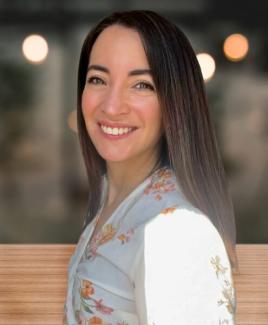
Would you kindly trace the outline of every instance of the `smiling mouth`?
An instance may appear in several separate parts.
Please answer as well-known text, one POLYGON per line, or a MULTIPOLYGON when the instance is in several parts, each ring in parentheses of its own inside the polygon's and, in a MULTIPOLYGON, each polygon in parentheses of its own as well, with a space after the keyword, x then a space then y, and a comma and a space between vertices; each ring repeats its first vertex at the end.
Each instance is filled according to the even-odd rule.
POLYGON ((100 126, 103 132, 108 135, 117 136, 124 135, 128 134, 132 132, 138 128, 132 127, 112 127, 101 124, 100 125, 100 126))

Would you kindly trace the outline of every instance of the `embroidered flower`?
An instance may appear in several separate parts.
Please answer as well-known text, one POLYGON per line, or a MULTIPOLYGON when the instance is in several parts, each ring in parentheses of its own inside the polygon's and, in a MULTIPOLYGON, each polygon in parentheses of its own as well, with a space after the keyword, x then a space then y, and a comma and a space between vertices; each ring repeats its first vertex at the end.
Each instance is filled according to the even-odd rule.
POLYGON ((170 207, 166 208, 160 212, 162 213, 160 214, 165 214, 165 215, 173 213, 177 208, 175 205, 174 207, 170 207))
POLYGON ((101 229, 100 235, 97 240, 99 246, 104 244, 113 238, 116 232, 116 228, 111 224, 106 224, 102 230, 101 229))
POLYGON ((97 235, 93 237, 91 241, 87 246, 85 252, 86 258, 89 259, 92 257, 94 258, 96 256, 98 247, 106 243, 112 239, 115 235, 118 229, 111 224, 108 224, 104 226, 97 235))
MULTIPOLYGON (((222 280, 222 296, 220 300, 218 300, 218 306, 225 305, 225 306, 230 314, 233 315, 235 314, 235 307, 236 309, 235 302, 234 289, 231 283, 227 277, 225 272, 229 269, 220 264, 220 257, 216 254, 215 258, 211 258, 210 262, 214 268, 217 278, 222 280)), ((225 320, 219 320, 220 324, 228 324, 228 322, 225 318, 225 320)))
POLYGON ((153 175, 151 179, 151 183, 145 188, 144 193, 145 195, 149 195, 149 194, 153 195, 155 199, 159 201, 159 200, 163 199, 161 194, 175 190, 176 186, 176 182, 170 169, 167 168, 163 168, 158 171, 153 175))
POLYGON ((107 306, 106 306, 102 303, 103 299, 97 300, 96 300, 92 298, 93 302, 95 303, 95 307, 97 311, 101 312, 103 314, 110 314, 112 313, 114 309, 107 306))
POLYGON ((112 323, 108 322, 110 323, 108 323, 99 317, 95 316, 94 316, 90 318, 87 323, 84 324, 87 325, 112 325, 112 323))
POLYGON ((103 299, 101 299, 97 300, 92 297, 95 293, 95 290, 91 281, 86 280, 82 280, 80 283, 80 289, 81 307, 87 312, 92 314, 93 312, 92 310, 93 308, 103 314, 110 314, 114 311, 113 308, 107 306, 102 303, 103 299))
POLYGON ((87 280, 83 280, 82 282, 82 286, 80 292, 81 296, 85 299, 89 299, 91 295, 92 295, 96 292, 95 291, 92 285, 92 282, 91 282, 87 280))
POLYGON ((134 228, 130 228, 126 233, 121 233, 118 237, 117 235, 117 240, 118 238, 121 242, 121 244, 123 244, 129 241, 130 239, 133 235, 135 231, 134 228))
POLYGON ((224 274, 227 270, 228 268, 227 267, 223 267, 220 263, 220 258, 217 254, 215 258, 211 258, 211 262, 214 267, 217 277, 218 279, 219 277, 219 273, 224 274))
POLYGON ((95 316, 91 318, 90 318, 88 322, 88 325, 101 325, 103 324, 103 320, 100 318, 96 316, 95 316))

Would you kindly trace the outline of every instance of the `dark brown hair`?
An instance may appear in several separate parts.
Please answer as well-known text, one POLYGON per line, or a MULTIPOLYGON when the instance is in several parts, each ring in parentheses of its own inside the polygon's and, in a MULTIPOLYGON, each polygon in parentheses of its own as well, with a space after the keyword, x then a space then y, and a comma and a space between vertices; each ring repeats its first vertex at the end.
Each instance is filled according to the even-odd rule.
POLYGON ((239 271, 236 250, 236 228, 232 201, 230 197, 225 173, 217 145, 215 133, 208 106, 202 74, 195 54, 190 43, 184 34, 177 26, 153 11, 134 10, 136 11, 116 12, 100 21, 89 33, 86 37, 81 52, 78 75, 78 108, 77 112, 79 137, 88 177, 89 185, 89 191, 88 212, 85 219, 84 227, 92 220, 100 206, 101 190, 101 178, 106 170, 105 162, 96 150, 88 135, 82 113, 81 98, 85 83, 89 58, 93 44, 101 32, 106 28, 114 24, 118 24, 136 30, 140 35, 152 74, 162 110, 164 130, 165 130, 159 160, 162 165, 167 164, 173 169, 185 196, 191 203, 209 217, 223 238, 231 263, 232 269, 235 273, 239 271))

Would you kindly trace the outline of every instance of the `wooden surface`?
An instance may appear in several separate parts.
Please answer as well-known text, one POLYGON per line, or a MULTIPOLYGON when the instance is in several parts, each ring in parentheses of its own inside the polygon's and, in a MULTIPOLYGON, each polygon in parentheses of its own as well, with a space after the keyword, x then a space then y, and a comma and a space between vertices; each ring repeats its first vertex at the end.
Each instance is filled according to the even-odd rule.
MULTIPOLYGON (((62 324, 63 308, 66 290, 67 265, 70 257, 74 249, 75 245, 37 245, 25 244, 27 245, 0 245, 0 325, 58 325, 62 324)), ((239 244, 237 250, 241 274, 234 278, 237 295, 237 306, 236 325, 268 325, 268 245, 257 244, 253 245, 239 244)))

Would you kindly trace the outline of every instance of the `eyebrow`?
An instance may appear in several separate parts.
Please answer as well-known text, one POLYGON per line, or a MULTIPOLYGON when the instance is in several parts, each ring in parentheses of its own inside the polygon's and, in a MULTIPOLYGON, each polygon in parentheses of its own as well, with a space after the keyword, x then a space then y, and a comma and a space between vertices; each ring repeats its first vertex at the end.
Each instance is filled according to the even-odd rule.
MULTIPOLYGON (((150 69, 134 69, 136 70, 132 70, 127 74, 130 76, 135 76, 139 75, 146 74, 152 75, 152 73, 150 69)), ((110 73, 108 69, 105 67, 101 65, 90 65, 87 70, 87 72, 91 70, 95 70, 107 73, 109 74, 110 73)))

